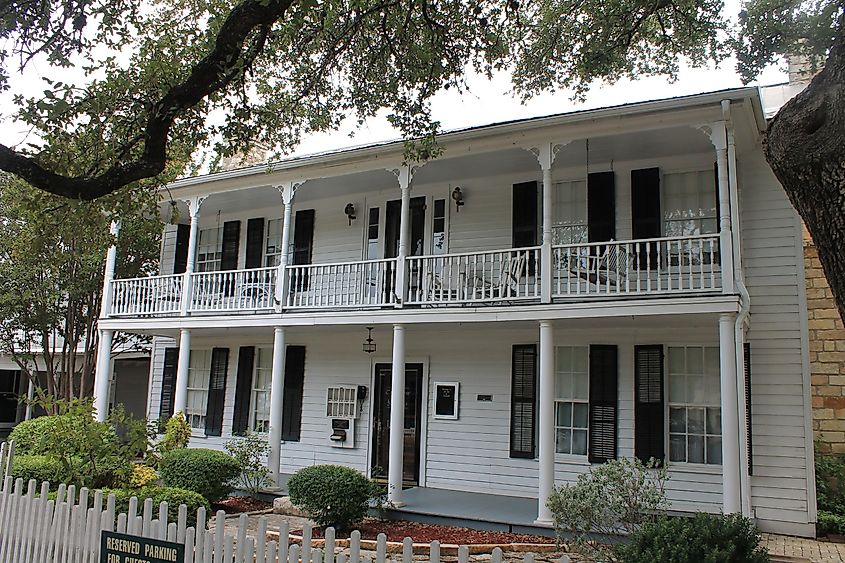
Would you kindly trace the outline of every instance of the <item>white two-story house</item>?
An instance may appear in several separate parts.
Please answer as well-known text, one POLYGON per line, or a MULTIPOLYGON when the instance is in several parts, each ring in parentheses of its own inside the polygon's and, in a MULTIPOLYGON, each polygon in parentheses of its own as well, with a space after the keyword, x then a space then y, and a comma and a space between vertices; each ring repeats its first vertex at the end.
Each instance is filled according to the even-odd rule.
MULTIPOLYGON (((269 465, 278 480, 310 464, 339 463, 387 480, 390 500, 407 514, 473 519, 512 526, 548 524, 552 518, 544 503, 555 485, 571 482, 594 465, 625 455, 666 460, 672 511, 743 512, 766 530, 812 536, 816 517, 801 230, 798 217, 763 158, 760 136, 766 125, 757 89, 746 88, 491 125, 443 134, 444 154, 426 163, 404 164, 402 142, 386 143, 184 179, 169 185, 178 221, 165 229, 160 275, 141 279, 108 279, 101 327, 105 351, 114 330, 155 335, 148 404, 150 419, 183 411, 196 433, 191 445, 213 447, 248 429, 267 434, 271 449, 269 465)), ((109 380, 107 354, 100 354, 100 385, 109 380)))

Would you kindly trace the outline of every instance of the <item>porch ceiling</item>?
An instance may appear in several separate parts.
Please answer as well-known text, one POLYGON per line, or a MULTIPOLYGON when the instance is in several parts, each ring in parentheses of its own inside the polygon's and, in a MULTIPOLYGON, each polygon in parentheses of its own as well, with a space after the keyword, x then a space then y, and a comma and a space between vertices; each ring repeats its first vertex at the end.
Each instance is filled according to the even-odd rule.
MULTIPOLYGON (((589 160, 591 169, 605 168, 614 162, 657 159, 686 154, 700 154, 714 150, 707 136, 691 127, 684 126, 641 131, 593 138, 589 139, 589 155, 586 139, 572 140, 559 151, 554 164, 555 169, 586 167, 589 160)), ((515 138, 513 149, 474 152, 472 148, 462 153, 450 153, 447 145, 442 156, 420 168, 415 175, 414 182, 419 184, 448 183, 476 176, 489 176, 516 173, 539 177, 540 169, 537 161, 531 153, 519 146, 519 138, 515 138)), ((308 180, 297 193, 296 199, 298 203, 333 197, 394 189, 399 197, 397 179, 387 170, 379 168, 372 170, 332 177, 331 169, 326 170, 327 177, 308 180)), ((248 188, 212 194, 203 205, 202 213, 206 216, 219 212, 238 212, 253 209, 281 209, 281 198, 268 177, 256 175, 253 185, 248 188)), ((188 216, 187 209, 180 201, 181 215, 186 222, 188 216)))

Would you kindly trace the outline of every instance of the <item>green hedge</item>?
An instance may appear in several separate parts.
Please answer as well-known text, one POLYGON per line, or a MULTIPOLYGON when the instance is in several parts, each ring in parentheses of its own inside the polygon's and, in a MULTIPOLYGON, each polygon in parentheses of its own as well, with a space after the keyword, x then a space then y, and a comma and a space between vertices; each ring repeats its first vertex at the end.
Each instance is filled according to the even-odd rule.
POLYGON ((162 458, 159 468, 159 473, 164 484, 169 487, 177 487, 197 492, 210 502, 214 502, 228 495, 233 489, 233 483, 241 474, 240 464, 231 455, 215 450, 196 448, 170 450, 162 458))
POLYGON ((368 511, 371 500, 379 495, 379 487, 359 472, 351 468, 337 465, 314 465, 300 470, 289 479, 288 488, 292 504, 307 512, 319 526, 333 526, 340 529, 346 529, 361 521, 368 511))
POLYGON ((48 444, 45 438, 50 435, 56 423, 56 417, 52 416, 44 416, 18 423, 9 435, 8 440, 14 442, 15 452, 20 455, 43 455, 47 453, 48 448, 48 444))
POLYGON ((11 474, 15 479, 20 478, 27 482, 32 479, 36 480, 39 484, 44 481, 48 481, 54 488, 60 483, 66 482, 69 476, 67 471, 59 460, 54 458, 41 455, 15 455, 13 458, 11 474))
POLYGON ((823 535, 830 534, 845 535, 845 516, 833 513, 820 509, 817 514, 817 534, 821 536, 823 535))
POLYGON ((764 563, 770 561, 766 550, 759 546, 761 535, 750 520, 739 515, 713 515, 698 513, 693 517, 664 517, 653 523, 646 524, 630 536, 630 543, 619 547, 618 554, 620 563, 732 563, 736 562, 751 563, 764 563))

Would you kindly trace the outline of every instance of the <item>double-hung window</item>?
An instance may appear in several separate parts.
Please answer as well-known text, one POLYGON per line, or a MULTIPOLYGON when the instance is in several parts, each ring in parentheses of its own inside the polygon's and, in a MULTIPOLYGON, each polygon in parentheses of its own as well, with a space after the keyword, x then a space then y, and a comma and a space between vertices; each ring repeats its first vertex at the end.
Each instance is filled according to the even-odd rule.
POLYGON ((555 184, 555 207, 553 233, 553 244, 578 244, 587 242, 588 238, 587 211, 587 189, 586 182, 582 180, 561 182, 555 184))
POLYGON ((219 271, 221 267, 223 238, 223 227, 212 227, 214 228, 201 229, 199 232, 196 265, 196 272, 219 271))
POLYGON ((718 232, 718 223, 716 201, 716 192, 714 185, 713 170, 679 173, 666 173, 663 177, 664 186, 663 193, 663 235, 669 237, 676 237, 701 234, 710 234, 718 232))
POLYGON ((283 219, 278 218, 276 219, 271 219, 267 221, 267 232, 265 246, 265 267, 275 267, 279 265, 281 257, 283 253, 282 244, 282 231, 283 219))
POLYGON ((256 350, 257 357, 256 359, 251 392, 250 428, 255 432, 264 433, 269 432, 270 393, 272 370, 273 354, 272 349, 261 348, 256 350))
POLYGON ((669 458, 671 462, 682 462, 708 464, 722 464, 721 416, 720 405, 719 347, 690 346, 684 347, 669 346, 668 350, 669 408, 669 458))
POLYGON ((193 429, 205 430, 211 368, 211 350, 192 350, 190 354, 186 408, 185 416, 187 421, 193 429))
POLYGON ((556 347, 555 392, 555 414, 556 452, 564 454, 586 455, 588 444, 589 378, 588 365, 588 347, 556 347))

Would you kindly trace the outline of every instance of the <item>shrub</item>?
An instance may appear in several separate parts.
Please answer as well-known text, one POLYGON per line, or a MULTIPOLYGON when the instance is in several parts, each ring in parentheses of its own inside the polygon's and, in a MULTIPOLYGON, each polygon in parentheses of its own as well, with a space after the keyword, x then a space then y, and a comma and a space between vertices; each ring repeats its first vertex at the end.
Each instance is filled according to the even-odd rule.
POLYGON ((165 500, 168 504, 168 522, 177 522, 179 506, 184 503, 187 508, 187 526, 196 526, 196 511, 201 506, 206 508, 206 512, 210 517, 210 506, 207 500, 199 494, 189 490, 173 487, 164 487, 152 485, 140 488, 103 489, 104 498, 113 493, 116 499, 115 506, 117 513, 127 513, 130 499, 134 496, 138 498, 139 512, 143 510, 143 504, 146 498, 153 499, 154 511, 157 515, 159 504, 165 500))
POLYGON ((821 536, 829 534, 845 535, 845 515, 837 514, 827 511, 819 509, 817 516, 817 534, 821 536))
POLYGON ((52 431, 55 424, 55 417, 49 416, 43 416, 18 423, 9 435, 8 440, 14 442, 15 453, 23 455, 44 455, 47 451, 47 440, 52 431))
POLYGON ((823 511, 845 517, 845 456, 832 454, 834 455, 816 455, 815 464, 817 487, 817 503, 819 511, 823 511))
POLYGON ((152 467, 138 464, 132 468, 132 473, 129 484, 130 488, 140 488, 154 483, 158 479, 158 475, 152 467))
POLYGON ((739 515, 713 515, 698 513, 693 518, 678 517, 662 518, 654 522, 645 524, 631 535, 629 544, 618 548, 618 558, 623 563, 652 563, 656 561, 663 563, 762 563, 770 561, 766 550, 759 545, 761 538, 760 533, 750 520, 739 515))
POLYGON ((289 479, 288 486, 291 503, 309 514, 318 525, 347 529, 361 520, 366 515, 371 500, 379 494, 377 485, 356 470, 338 465, 315 465, 298 471, 289 479))
POLYGON ((273 483, 268 469, 263 460, 269 455, 269 445, 266 439, 255 433, 247 431, 244 436, 231 439, 225 445, 226 451, 236 459, 241 469, 241 473, 236 485, 253 496, 260 491, 273 483))
POLYGON ((564 485, 555 489, 550 496, 547 505, 553 516, 555 531, 559 538, 567 532, 574 537, 574 547, 588 558, 608 560, 613 558, 613 547, 589 541, 592 534, 630 534, 665 512, 668 505, 664 489, 667 476, 665 468, 656 468, 654 462, 645 465, 637 459, 620 458, 593 468, 587 473, 579 475, 576 483, 564 485))
POLYGON ((233 489, 233 483, 239 476, 241 472, 240 466, 235 458, 223 452, 208 449, 192 448, 171 450, 161 458, 159 472, 165 485, 169 487, 177 487, 194 491, 200 494, 210 502, 214 502, 228 495, 233 489))
POLYGON ((31 479, 35 479, 39 484, 44 481, 48 481, 53 485, 66 482, 68 474, 63 465, 58 459, 42 455, 17 455, 13 457, 11 474, 15 479, 20 478, 27 482, 31 479))

